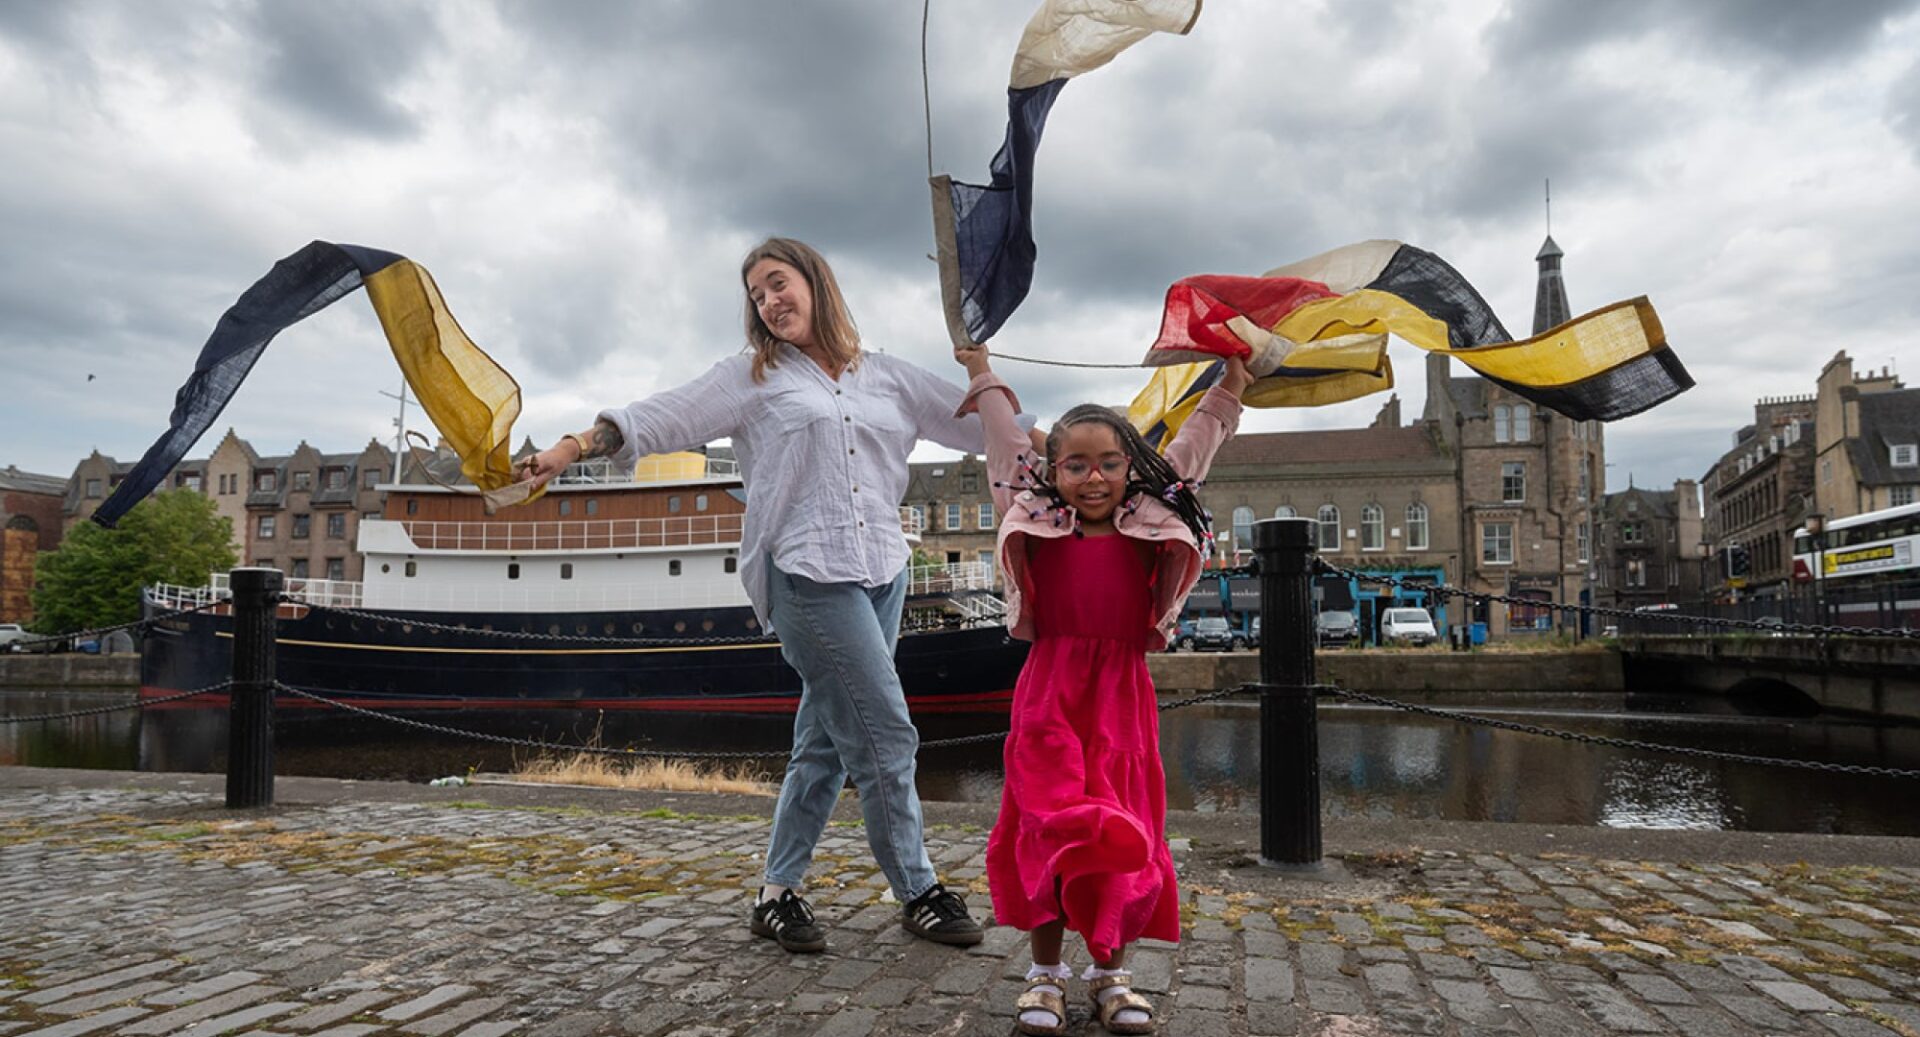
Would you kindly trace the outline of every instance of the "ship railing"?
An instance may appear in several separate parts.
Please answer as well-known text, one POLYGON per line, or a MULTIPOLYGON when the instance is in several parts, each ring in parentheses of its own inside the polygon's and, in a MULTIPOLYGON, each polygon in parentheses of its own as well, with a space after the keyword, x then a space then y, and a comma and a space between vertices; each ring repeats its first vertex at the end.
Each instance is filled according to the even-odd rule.
POLYGON ((947 595, 975 591, 991 591, 993 586, 993 566, 986 562, 954 563, 935 566, 918 566, 910 568, 907 592, 909 596, 947 595))
MULTIPOLYGON (((231 594, 223 587, 217 591, 211 586, 188 587, 180 585, 162 583, 150 586, 147 592, 149 598, 157 608, 168 610, 189 610, 203 607, 214 602, 230 600, 231 594)), ((219 574, 218 578, 224 583, 226 574, 219 574)))
MULTIPOLYGON (((658 582, 570 588, 512 587, 484 584, 419 585, 377 585, 369 590, 363 609, 379 612, 418 612, 458 614, 469 625, 488 622, 489 613, 611 613, 736 608, 748 603, 740 584, 732 579, 661 586, 658 582)), ((756 633, 754 626, 719 626, 721 620, 709 618, 677 618, 667 627, 635 629, 628 618, 603 617, 590 624, 580 619, 564 625, 535 624, 532 631, 557 635, 630 636, 667 632, 735 636, 756 633)))
POLYGON ((910 506, 901 506, 899 512, 903 533, 912 537, 918 537, 925 533, 927 526, 927 522, 924 514, 920 509, 910 506))
MULTIPOLYGON (((365 599, 363 582, 357 581, 289 577, 284 580, 281 593, 283 601, 342 608, 358 608, 363 606, 365 599)), ((223 600, 231 598, 229 573, 215 572, 210 575, 209 585, 206 589, 212 597, 223 600)))
POLYGON ((737 543, 741 539, 743 516, 736 514, 639 519, 504 522, 473 522, 402 520, 401 524, 414 545, 422 549, 489 551, 555 551, 689 546, 737 543))

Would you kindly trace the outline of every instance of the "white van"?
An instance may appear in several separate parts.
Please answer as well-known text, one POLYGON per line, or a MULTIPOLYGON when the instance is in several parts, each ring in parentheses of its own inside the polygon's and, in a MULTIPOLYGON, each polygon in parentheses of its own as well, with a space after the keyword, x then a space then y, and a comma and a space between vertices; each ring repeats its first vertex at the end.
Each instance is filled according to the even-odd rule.
POLYGON ((1381 626, 1381 637, 1384 642, 1401 642, 1427 646, 1438 639, 1437 630, 1429 614, 1422 608, 1399 607, 1386 610, 1381 626))

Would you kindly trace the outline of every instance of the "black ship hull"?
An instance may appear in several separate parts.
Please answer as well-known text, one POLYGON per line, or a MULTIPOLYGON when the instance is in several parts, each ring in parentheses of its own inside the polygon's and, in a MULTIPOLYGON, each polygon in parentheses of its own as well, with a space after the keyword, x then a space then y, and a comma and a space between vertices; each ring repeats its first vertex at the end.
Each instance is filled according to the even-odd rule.
MULTIPOLYGON (((799 701, 801 683, 772 640, 742 641, 752 611, 743 607, 612 613, 381 613, 379 618, 283 605, 276 636, 277 676, 282 683, 356 706, 387 709, 555 708, 733 713, 794 713, 799 701)), ((1006 712, 1028 645, 1008 638, 1004 627, 990 626, 906 634, 899 641, 895 659, 911 712, 1006 712)), ((141 696, 153 699, 220 685, 232 675, 231 617, 223 609, 164 618, 154 626, 142 646, 141 696)), ((226 702, 221 691, 172 701, 166 705, 226 702)), ((298 696, 281 694, 278 706, 327 708, 298 696)))

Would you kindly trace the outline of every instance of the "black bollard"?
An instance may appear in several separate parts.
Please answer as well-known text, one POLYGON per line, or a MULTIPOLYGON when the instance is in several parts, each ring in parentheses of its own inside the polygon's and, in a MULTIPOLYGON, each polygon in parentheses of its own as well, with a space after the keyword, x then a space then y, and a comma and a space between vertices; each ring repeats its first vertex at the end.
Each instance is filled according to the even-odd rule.
POLYGON ((273 714, 276 659, 275 620, 284 577, 279 570, 267 568, 238 568, 231 571, 233 645, 226 794, 227 808, 271 807, 274 797, 273 714))
POLYGON ((1260 651, 1261 855, 1264 864, 1289 866, 1319 866, 1322 854, 1318 757, 1314 651, 1318 646, 1311 603, 1315 521, 1298 517, 1261 520, 1253 525, 1253 543, 1260 570, 1263 628, 1260 651))

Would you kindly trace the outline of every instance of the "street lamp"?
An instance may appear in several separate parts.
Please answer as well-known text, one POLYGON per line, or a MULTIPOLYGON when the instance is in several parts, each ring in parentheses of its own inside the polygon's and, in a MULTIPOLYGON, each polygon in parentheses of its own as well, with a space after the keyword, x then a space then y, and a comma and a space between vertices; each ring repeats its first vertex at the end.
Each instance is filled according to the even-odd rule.
POLYGON ((1825 624, 1824 585, 1824 514, 1816 511, 1807 515, 1805 524, 1814 549, 1813 583, 1816 611, 1816 621, 1825 624))

